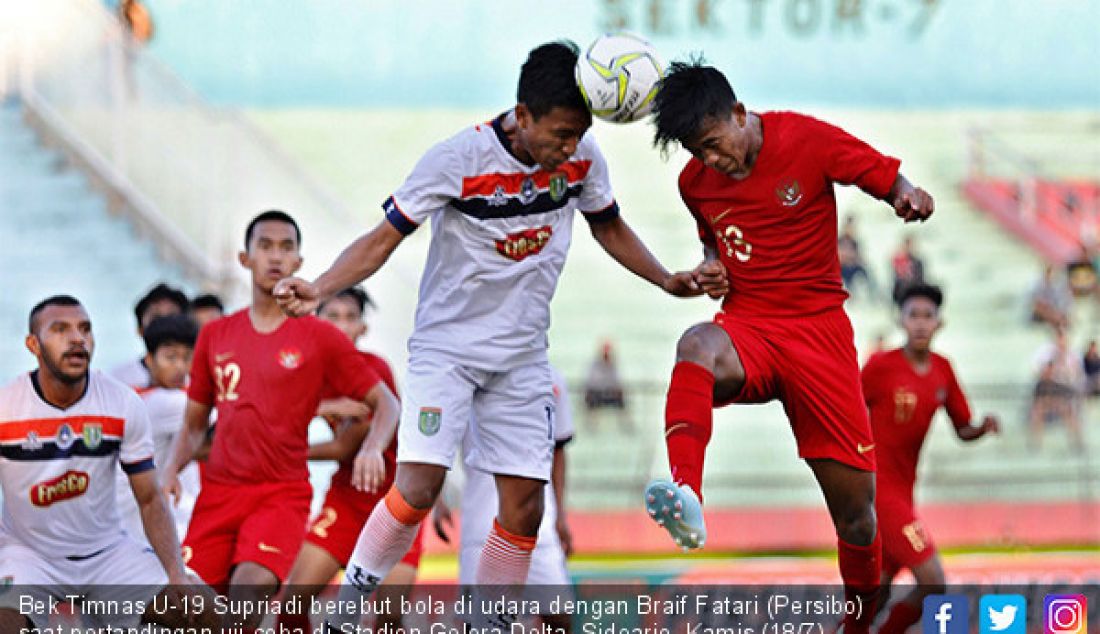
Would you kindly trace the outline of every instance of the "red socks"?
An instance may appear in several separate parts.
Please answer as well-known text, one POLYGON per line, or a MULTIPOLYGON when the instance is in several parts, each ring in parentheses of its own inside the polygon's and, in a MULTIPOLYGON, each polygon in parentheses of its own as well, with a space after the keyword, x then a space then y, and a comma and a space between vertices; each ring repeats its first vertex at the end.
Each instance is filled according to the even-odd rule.
POLYGON ((681 361, 674 366, 666 402, 665 438, 673 482, 690 486, 702 501, 701 489, 706 448, 711 437, 713 424, 713 392, 715 380, 713 373, 699 365, 691 362, 681 361))
POLYGON ((838 555, 840 572, 845 588, 846 600, 856 602, 857 611, 845 619, 845 634, 867 634, 874 619, 881 578, 881 541, 877 531, 874 540, 869 546, 857 546, 838 539, 838 555))
POLYGON ((879 628, 879 634, 903 634, 914 624, 920 619, 922 611, 922 607, 913 605, 903 600, 895 603, 888 616, 886 622, 879 628))

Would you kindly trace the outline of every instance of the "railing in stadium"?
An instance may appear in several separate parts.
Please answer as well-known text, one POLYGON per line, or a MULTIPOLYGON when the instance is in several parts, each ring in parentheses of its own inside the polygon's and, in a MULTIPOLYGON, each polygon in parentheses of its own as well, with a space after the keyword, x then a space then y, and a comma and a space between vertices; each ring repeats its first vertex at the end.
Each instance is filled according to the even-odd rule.
POLYGON ((321 215, 334 222, 350 217, 348 211, 250 123, 232 110, 208 105, 170 71, 132 41, 109 11, 96 0, 37 0, 14 10, 22 14, 9 17, 23 25, 13 55, 17 59, 19 96, 42 132, 63 147, 134 214, 138 225, 205 284, 232 294, 241 229, 256 212, 269 208, 290 209, 304 217, 321 215))

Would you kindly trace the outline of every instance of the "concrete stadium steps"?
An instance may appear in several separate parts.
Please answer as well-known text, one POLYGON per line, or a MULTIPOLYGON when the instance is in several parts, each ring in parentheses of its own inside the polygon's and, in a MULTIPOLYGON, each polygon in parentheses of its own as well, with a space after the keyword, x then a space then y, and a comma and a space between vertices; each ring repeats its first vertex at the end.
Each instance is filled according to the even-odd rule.
POLYGON ((51 294, 70 293, 84 302, 92 319, 97 342, 93 366, 104 370, 143 351, 134 329, 132 307, 137 298, 159 280, 189 289, 190 285, 179 270, 159 260, 152 244, 139 238, 124 219, 110 215, 104 197, 91 189, 82 174, 67 166, 59 153, 40 146, 33 130, 24 124, 19 106, 10 103, 0 107, 0 234, 5 242, 0 257, 5 300, 0 307, 0 380, 5 382, 33 365, 33 359, 23 346, 27 314, 33 304, 51 294))

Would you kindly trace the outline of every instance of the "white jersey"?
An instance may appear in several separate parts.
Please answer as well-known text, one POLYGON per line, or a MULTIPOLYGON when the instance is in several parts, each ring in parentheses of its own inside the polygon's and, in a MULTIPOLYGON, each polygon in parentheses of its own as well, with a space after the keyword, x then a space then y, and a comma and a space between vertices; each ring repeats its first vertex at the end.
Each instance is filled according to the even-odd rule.
MULTIPOLYGON (((467 465, 461 501, 461 523, 460 540, 463 548, 480 547, 485 541, 497 512, 497 494, 493 474, 467 465)), ((569 397, 564 378, 556 369, 552 367, 554 392, 556 405, 553 432, 556 445, 561 446, 570 441, 574 433, 569 397)), ((557 512, 556 498, 552 484, 548 484, 544 489, 545 493, 543 518, 537 537, 536 548, 551 547, 561 548, 556 530, 557 512)), ((464 451, 469 456, 469 433, 464 451)))
POLYGON ((145 388, 151 384, 151 376, 148 369, 144 363, 144 356, 122 363, 108 370, 107 374, 125 384, 138 389, 145 388))
POLYGON ((28 373, 0 389, 0 484, 3 490, 3 509, 0 518, 0 536, 12 539, 52 558, 90 555, 113 545, 122 538, 122 530, 116 506, 116 470, 120 460, 124 470, 132 474, 153 469, 153 446, 146 409, 134 390, 98 371, 90 372, 86 393, 68 409, 60 410, 43 399, 28 373))
POLYGON ((522 163, 514 156, 500 123, 504 115, 491 122, 471 127, 432 147, 421 159, 405 182, 384 205, 387 219, 406 236, 429 218, 432 222, 432 241, 420 286, 414 331, 409 340, 409 352, 434 351, 468 367, 496 371, 545 360, 551 301, 570 245, 574 212, 579 210, 591 223, 612 219, 619 215, 608 178, 607 165, 591 134, 583 136, 573 157, 551 172, 522 163))
MULTIPOLYGON (((182 428, 184 413, 188 397, 185 390, 156 387, 137 392, 145 404, 149 418, 154 450, 154 461, 157 469, 162 469, 168 464, 176 437, 182 428)), ((181 492, 179 504, 174 506, 172 499, 167 500, 173 516, 178 536, 182 539, 185 534, 200 487, 198 463, 192 462, 179 473, 181 492)), ((143 524, 137 504, 128 483, 128 475, 120 467, 117 472, 119 481, 117 492, 118 505, 124 529, 138 542, 146 542, 143 524)))

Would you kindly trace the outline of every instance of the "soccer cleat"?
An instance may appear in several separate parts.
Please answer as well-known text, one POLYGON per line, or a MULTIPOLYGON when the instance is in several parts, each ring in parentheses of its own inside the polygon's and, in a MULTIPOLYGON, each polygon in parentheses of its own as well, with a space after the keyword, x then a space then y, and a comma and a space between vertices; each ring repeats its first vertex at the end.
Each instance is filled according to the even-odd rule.
POLYGON ((685 484, 678 485, 666 480, 655 480, 647 487, 645 496, 647 513, 662 527, 668 530, 675 543, 686 550, 701 548, 706 541, 706 530, 701 503, 693 490, 685 484))

